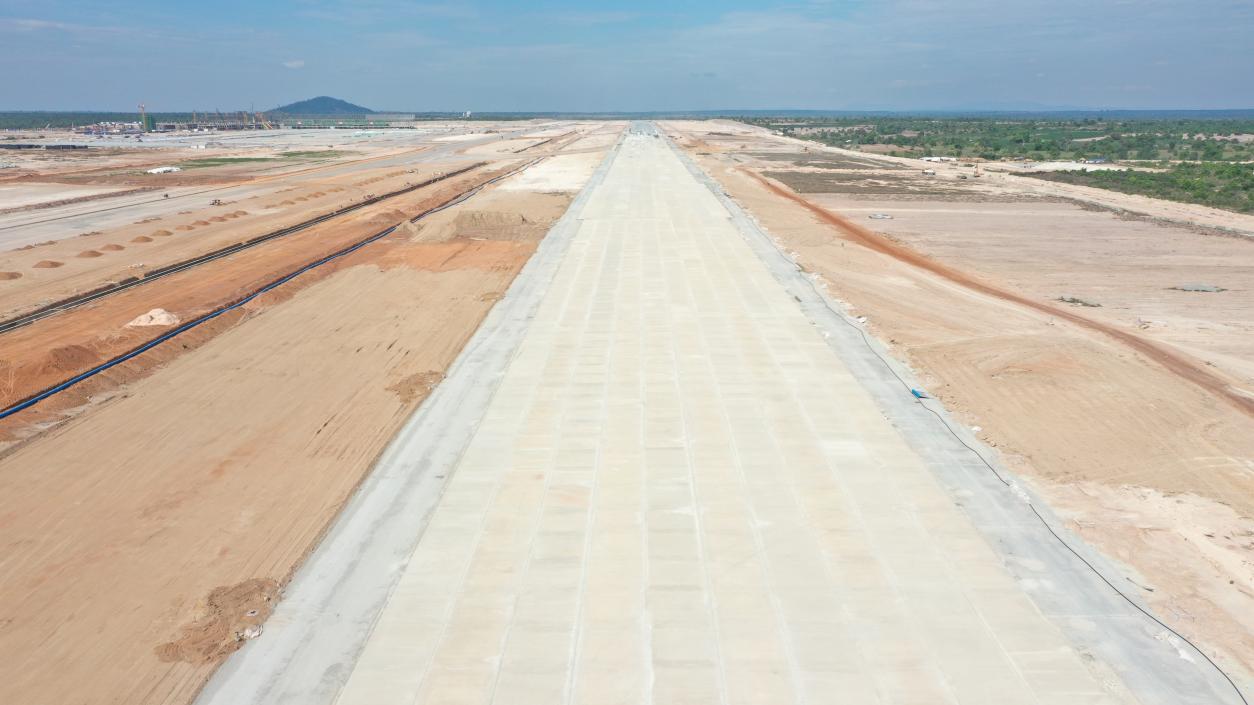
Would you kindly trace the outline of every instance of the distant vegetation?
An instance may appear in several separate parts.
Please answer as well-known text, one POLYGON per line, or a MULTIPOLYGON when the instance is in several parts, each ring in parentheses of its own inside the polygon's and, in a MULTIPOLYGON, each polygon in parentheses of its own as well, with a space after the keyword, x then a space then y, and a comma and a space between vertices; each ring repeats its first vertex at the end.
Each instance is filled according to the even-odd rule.
MULTIPOLYGON (((137 122, 139 118, 138 112, 0 112, 0 130, 52 128, 67 128, 94 124, 100 122, 137 122)), ((190 122, 194 114, 190 113, 151 113, 157 122, 190 122)), ((206 113, 200 113, 202 119, 206 113)))
POLYGON ((1035 172, 1024 175, 1047 180, 1089 186, 1183 202, 1200 204, 1254 215, 1254 164, 1212 163, 1181 163, 1173 165, 1169 170, 1158 172, 1130 170, 1112 170, 1035 172))
POLYGON ((782 133, 835 146, 857 149, 875 145, 869 150, 900 156, 951 156, 964 158, 1049 160, 1106 158, 1110 160, 1237 161, 1254 160, 1254 119, 1238 118, 1103 119, 1099 118, 1049 119, 1039 118, 858 116, 854 117, 742 118, 745 123, 763 126, 782 133))

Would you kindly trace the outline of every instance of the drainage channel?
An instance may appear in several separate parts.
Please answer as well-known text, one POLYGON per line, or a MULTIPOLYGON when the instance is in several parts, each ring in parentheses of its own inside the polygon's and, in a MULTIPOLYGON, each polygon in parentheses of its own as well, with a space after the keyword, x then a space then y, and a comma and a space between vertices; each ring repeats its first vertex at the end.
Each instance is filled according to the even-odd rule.
POLYGON ((411 192, 484 166, 487 162, 480 162, 407 187, 369 198, 288 227, 284 228, 192 258, 154 269, 139 277, 134 277, 111 283, 40 307, 32 311, 0 322, 0 335, 25 326, 47 317, 91 303, 102 298, 239 252, 303 230, 374 204, 411 192))
POLYGON ((13 415, 115 366, 125 362, 165 342, 246 304, 260 296, 281 286, 305 273, 349 254, 389 235, 405 222, 413 223, 468 200, 487 186, 505 179, 526 169, 541 161, 543 157, 530 161, 510 171, 487 180, 419 214, 300 267, 267 283, 257 289, 175 328, 153 339, 62 382, 35 393, 0 410, 0 420, 13 415))

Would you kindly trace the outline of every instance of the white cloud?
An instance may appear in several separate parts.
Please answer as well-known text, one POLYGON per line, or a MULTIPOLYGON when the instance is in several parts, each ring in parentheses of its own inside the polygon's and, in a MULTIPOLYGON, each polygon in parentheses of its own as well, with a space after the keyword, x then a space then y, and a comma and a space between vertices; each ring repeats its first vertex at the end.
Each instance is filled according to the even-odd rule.
POLYGON ((302 59, 295 59, 291 60, 282 62, 283 66, 289 69, 299 69, 305 67, 305 61, 302 59))

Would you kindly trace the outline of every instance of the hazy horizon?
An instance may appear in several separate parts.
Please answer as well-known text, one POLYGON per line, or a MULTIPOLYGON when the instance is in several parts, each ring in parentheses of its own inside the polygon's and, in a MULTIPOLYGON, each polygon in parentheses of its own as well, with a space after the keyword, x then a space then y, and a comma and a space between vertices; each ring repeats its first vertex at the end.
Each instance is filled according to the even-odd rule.
POLYGON ((156 112, 249 108, 264 110, 319 95, 333 96, 378 110, 509 112, 654 112, 794 110, 917 112, 1244 109, 1254 106, 1254 4, 1241 0, 1108 0, 1100 2, 1016 0, 992 4, 982 0, 854 0, 766 4, 737 1, 690 3, 682 7, 660 2, 582 4, 562 1, 529 3, 524 10, 502 2, 420 3, 374 0, 344 3, 296 0, 260 5, 232 0, 191 8, 146 0, 105 7, 82 2, 10 0, 0 15, 0 57, 7 69, 0 80, 6 110, 132 111, 140 101, 156 112))

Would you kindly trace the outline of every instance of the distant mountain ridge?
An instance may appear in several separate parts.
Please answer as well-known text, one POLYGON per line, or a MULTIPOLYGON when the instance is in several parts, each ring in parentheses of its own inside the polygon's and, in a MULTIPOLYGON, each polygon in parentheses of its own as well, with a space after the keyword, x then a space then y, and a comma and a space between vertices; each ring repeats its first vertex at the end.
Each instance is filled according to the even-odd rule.
POLYGON ((374 110, 353 104, 343 100, 327 96, 320 96, 311 99, 300 101, 274 109, 275 112, 293 115, 353 115, 374 114, 374 110))

